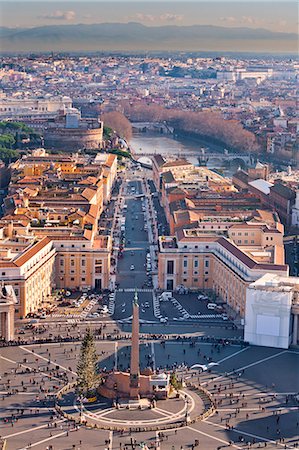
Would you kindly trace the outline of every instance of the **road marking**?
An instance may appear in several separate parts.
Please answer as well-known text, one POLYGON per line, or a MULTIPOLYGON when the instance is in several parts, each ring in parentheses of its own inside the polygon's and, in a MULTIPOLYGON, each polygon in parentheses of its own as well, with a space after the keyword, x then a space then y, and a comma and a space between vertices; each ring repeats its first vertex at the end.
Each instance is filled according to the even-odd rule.
MULTIPOLYGON (((6 439, 26 433, 31 432, 35 432, 33 431, 40 429, 49 427, 48 426, 48 424, 43 424, 45 425, 38 426, 33 428, 18 432, 5 436, 2 436, 2 438, 6 439)), ((65 419, 63 419, 56 422, 58 424, 67 420, 65 419)))
MULTIPOLYGON (((276 441, 265 438, 261 436, 250 433, 233 428, 234 429, 230 430, 238 434, 244 435, 267 442, 278 445, 284 448, 287 444, 277 443, 276 442, 276 441)), ((226 427, 222 425, 218 424, 216 424, 207 420, 203 421, 207 424, 212 425, 215 427, 219 427, 226 430, 226 427)), ((292 449, 295 448, 291 445, 292 446, 287 446, 286 448, 292 449)))
MULTIPOLYGON (((187 428, 202 435, 217 441, 227 445, 228 446, 229 446, 229 442, 216 437, 198 430, 193 428, 189 426, 187 428)), ((234 444, 233 444, 230 446, 238 449, 242 449, 242 447, 240 447, 234 444)))
POLYGON ((153 364, 153 369, 155 372, 156 368, 155 354, 155 350, 154 346, 155 344, 153 340, 151 343, 151 353, 153 364))
POLYGON ((112 450, 113 448, 113 431, 110 431, 109 434, 109 450, 112 450))
MULTIPOLYGON (((27 366, 23 364, 16 361, 14 361, 5 357, 1 356, 0 357, 1 358, 11 363, 19 365, 25 368, 30 370, 30 373, 34 371, 33 370, 30 366, 27 366)), ((57 377, 50 375, 45 372, 41 371, 40 371, 36 373, 38 373, 51 379, 54 379, 60 381, 62 380, 57 377)))
POLYGON ((118 358, 117 360, 118 347, 118 343, 116 340, 115 344, 114 355, 114 370, 117 370, 118 358))
POLYGON ((237 355, 249 349, 249 347, 245 347, 247 348, 244 348, 234 353, 233 354, 226 357, 216 362, 219 364, 231 358, 232 358, 237 355))
POLYGON ((68 431, 64 431, 62 432, 57 434, 53 436, 50 436, 50 437, 34 443, 26 446, 27 447, 23 447, 20 449, 18 450, 26 450, 28 449, 44 443, 49 441, 67 434, 68 431))
POLYGON ((48 358, 48 359, 39 354, 35 352, 32 352, 32 350, 30 350, 23 346, 18 347, 20 348, 34 356, 36 356, 45 361, 48 362, 50 361, 51 364, 59 367, 66 371, 71 373, 75 375, 77 375, 77 373, 55 362, 48 358))
POLYGON ((201 384, 204 386, 205 386, 212 382, 218 381, 220 379, 226 378, 226 377, 238 372, 254 366, 269 360, 281 355, 287 353, 287 351, 283 351, 276 354, 262 359, 248 365, 241 367, 240 367, 233 372, 229 372, 225 375, 220 376, 208 381, 204 383, 201 384))

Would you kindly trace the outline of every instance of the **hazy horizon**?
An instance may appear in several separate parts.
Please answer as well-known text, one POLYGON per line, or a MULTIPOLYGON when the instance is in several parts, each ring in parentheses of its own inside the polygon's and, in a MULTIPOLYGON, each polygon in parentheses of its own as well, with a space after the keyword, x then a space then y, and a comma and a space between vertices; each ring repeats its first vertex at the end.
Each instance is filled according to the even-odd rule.
POLYGON ((222 26, 232 28, 236 27, 261 28, 273 31, 290 32, 297 32, 297 18, 298 6, 296 1, 280 1, 270 2, 266 0, 257 2, 253 1, 228 1, 224 0, 210 1, 149 1, 86 1, 79 0, 66 1, 44 0, 35 1, 19 0, 17 1, 0 1, 1 25, 14 28, 22 28, 64 24, 93 24, 111 22, 127 23, 132 22, 139 22, 147 26, 170 25, 207 25, 222 26))
POLYGON ((208 1, 140 1, 88 1, 76 0, 69 1, 37 0, 0 1, 0 15, 2 27, 14 28, 15 32, 9 36, 3 30, 1 50, 14 51, 122 51, 157 51, 162 50, 213 51, 277 52, 294 53, 298 52, 297 33, 297 3, 293 1, 241 1, 226 0, 208 1), (150 35, 146 30, 140 31, 125 29, 119 26, 117 32, 111 27, 108 34, 97 32, 93 35, 85 29, 77 29, 72 37, 70 25, 119 24, 139 23, 147 27, 164 27, 172 25, 189 27, 193 25, 220 27, 225 29, 222 33, 215 29, 214 34, 208 31, 207 35, 190 32, 189 36, 180 30, 180 36, 176 35, 168 28, 160 35, 161 41, 157 40, 155 34, 150 35), (249 29, 251 34, 240 30, 240 35, 236 34, 236 28, 249 29), (291 36, 279 36, 274 33, 286 33, 291 36), (17 34, 18 28, 28 30, 21 33, 17 34), (55 25, 64 27, 54 28, 46 28, 55 25), (32 29, 44 31, 34 33, 32 29), (260 30, 266 30, 272 34, 264 33, 260 30), (252 34, 252 30, 257 30, 256 35, 252 34))

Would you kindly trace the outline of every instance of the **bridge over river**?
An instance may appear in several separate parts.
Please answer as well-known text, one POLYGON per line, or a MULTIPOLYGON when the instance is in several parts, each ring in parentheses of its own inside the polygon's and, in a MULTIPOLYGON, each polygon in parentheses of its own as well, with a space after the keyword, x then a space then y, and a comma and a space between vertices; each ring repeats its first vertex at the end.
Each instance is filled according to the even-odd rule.
MULTIPOLYGON (((162 156, 166 158, 173 159, 175 156, 180 158, 184 158, 188 159, 190 157, 199 158, 211 161, 211 160, 215 161, 216 160, 221 161, 225 160, 232 161, 238 159, 243 160, 247 164, 252 164, 252 156, 244 154, 231 153, 227 154, 223 153, 212 153, 208 152, 202 153, 200 151, 188 152, 178 152, 180 153, 175 155, 172 153, 165 153, 163 152, 162 156)), ((144 152, 137 152, 133 151, 132 153, 136 159, 143 157, 152 157, 159 153, 158 152, 148 153, 149 152, 142 153, 144 152)))

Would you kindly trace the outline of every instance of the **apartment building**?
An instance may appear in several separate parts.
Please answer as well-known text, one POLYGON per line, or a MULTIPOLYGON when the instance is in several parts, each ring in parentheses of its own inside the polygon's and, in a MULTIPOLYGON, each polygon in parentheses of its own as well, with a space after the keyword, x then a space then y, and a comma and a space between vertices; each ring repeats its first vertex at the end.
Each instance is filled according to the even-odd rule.
POLYGON ((98 236, 91 240, 86 236, 61 236, 51 236, 54 247, 56 251, 55 270, 55 280, 57 288, 81 289, 93 289, 100 290, 109 287, 111 240, 110 236, 98 236))
POLYGON ((232 241, 223 236, 204 232, 196 229, 183 229, 178 232, 176 237, 159 237, 158 276, 158 281, 160 289, 174 290, 176 286, 181 284, 193 290, 206 289, 211 290, 226 302, 243 317, 245 313, 246 289, 248 285, 267 273, 274 273, 284 276, 288 276, 288 266, 284 264, 281 257, 281 264, 276 263, 272 254, 261 246, 253 248, 238 246, 232 241))
POLYGON ((41 308, 50 296, 55 285, 55 273, 54 269, 56 252, 52 242, 47 236, 38 241, 32 235, 22 239, 17 235, 10 238, 3 238, 0 242, 0 270, 1 280, 5 283, 13 287, 17 301, 15 308, 16 317, 25 317, 28 313, 36 311, 41 308))
POLYGON ((281 221, 287 229, 292 225, 292 210, 295 205, 296 197, 296 188, 291 185, 287 185, 287 183, 283 183, 278 180, 273 183, 260 178, 252 179, 246 172, 238 171, 233 177, 233 184, 243 192, 250 192, 259 198, 262 206, 269 209, 277 212, 281 221))
POLYGON ((189 170, 193 168, 193 164, 184 159, 179 159, 170 161, 166 161, 165 158, 158 154, 159 155, 154 155, 152 159, 153 163, 152 167, 153 169, 153 180, 157 190, 160 191, 161 183, 161 175, 165 172, 171 171, 173 174, 177 174, 183 170, 189 170))
POLYGON ((63 288, 79 290, 90 289, 102 290, 109 287, 111 243, 111 238, 107 236, 94 236, 91 230, 71 230, 67 228, 33 228, 28 225, 24 228, 19 224, 14 227, 11 222, 0 230, 0 269, 1 281, 13 286, 17 300, 15 311, 17 317, 25 317, 28 313, 35 312, 44 307, 47 302, 51 300, 51 295, 54 288, 63 288))

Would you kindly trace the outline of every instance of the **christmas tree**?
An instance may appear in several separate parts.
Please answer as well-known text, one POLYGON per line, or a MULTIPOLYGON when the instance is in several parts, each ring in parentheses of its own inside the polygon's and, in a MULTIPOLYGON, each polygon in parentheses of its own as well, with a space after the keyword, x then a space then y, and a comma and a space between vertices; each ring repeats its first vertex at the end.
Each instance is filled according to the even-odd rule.
POLYGON ((77 384, 78 390, 80 394, 90 396, 92 392, 98 383, 97 366, 97 357, 94 339, 93 333, 87 328, 85 336, 82 342, 80 354, 80 358, 77 367, 77 384))

